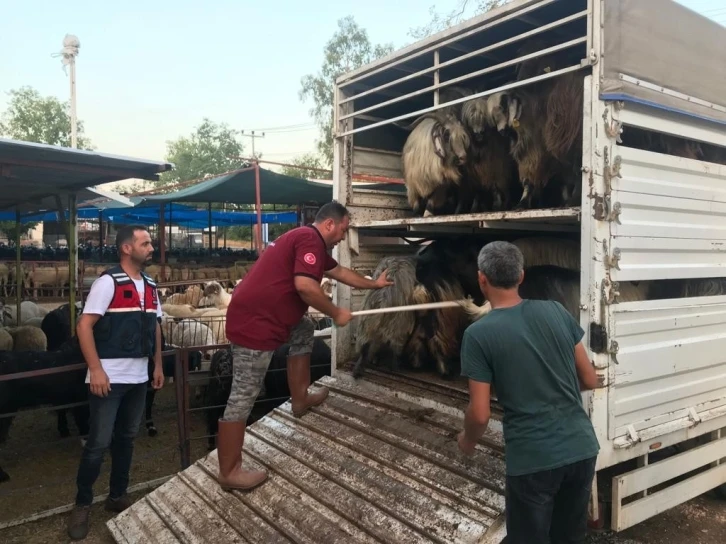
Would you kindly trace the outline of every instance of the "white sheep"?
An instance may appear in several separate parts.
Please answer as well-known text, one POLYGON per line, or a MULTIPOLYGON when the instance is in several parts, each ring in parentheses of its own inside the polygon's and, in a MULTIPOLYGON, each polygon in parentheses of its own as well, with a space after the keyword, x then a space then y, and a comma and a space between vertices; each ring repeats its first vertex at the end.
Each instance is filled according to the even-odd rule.
POLYGON ((199 302, 197 306, 200 307, 206 307, 213 306, 218 309, 225 309, 228 307, 231 300, 231 294, 226 291, 218 281, 210 281, 205 284, 205 287, 203 292, 204 296, 199 302))
MULTIPOLYGON (((215 336, 210 327, 194 319, 182 319, 181 321, 171 323, 169 327, 170 333, 168 337, 171 344, 184 347, 212 345, 217 344, 215 336)), ((215 350, 200 350, 210 357, 215 350)))
MULTIPOLYGON (((48 312, 48 310, 31 301, 21 301, 20 314, 20 324, 24 324, 27 320, 38 317, 43 318, 48 312)), ((2 308, 3 318, 3 323, 7 326, 15 326, 18 324, 17 319, 17 310, 15 305, 6 305, 2 308)))
POLYGON ((13 351, 47 351, 47 339, 45 333, 38 327, 24 325, 22 326, 5 329, 13 337, 13 351))
POLYGON ((0 351, 12 351, 14 345, 13 336, 5 329, 0 328, 0 351))

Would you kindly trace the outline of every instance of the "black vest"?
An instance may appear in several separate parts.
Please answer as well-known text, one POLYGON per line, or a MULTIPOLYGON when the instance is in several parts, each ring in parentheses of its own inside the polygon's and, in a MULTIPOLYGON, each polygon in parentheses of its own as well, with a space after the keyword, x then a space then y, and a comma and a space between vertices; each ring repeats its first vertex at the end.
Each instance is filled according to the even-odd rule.
POLYGON ((103 359, 120 358, 142 358, 153 357, 155 352, 158 296, 156 283, 142 271, 142 276, 145 285, 144 294, 145 305, 143 310, 134 282, 119 265, 106 270, 103 274, 109 274, 114 281, 115 288, 113 297, 106 312, 95 325, 93 331, 98 356, 103 359))

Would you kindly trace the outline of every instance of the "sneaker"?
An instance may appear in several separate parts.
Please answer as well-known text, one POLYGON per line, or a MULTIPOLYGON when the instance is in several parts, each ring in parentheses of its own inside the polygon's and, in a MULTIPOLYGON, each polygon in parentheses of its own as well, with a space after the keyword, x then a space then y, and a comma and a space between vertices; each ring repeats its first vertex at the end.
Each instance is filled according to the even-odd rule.
POLYGON ((117 512, 121 512, 131 506, 132 502, 128 495, 125 494, 118 498, 111 498, 109 494, 105 502, 105 509, 109 511, 117 512))
POLYGON ((78 506, 77 504, 71 513, 68 523, 68 535, 73 540, 82 540, 87 536, 89 528, 89 515, 91 506, 78 506))

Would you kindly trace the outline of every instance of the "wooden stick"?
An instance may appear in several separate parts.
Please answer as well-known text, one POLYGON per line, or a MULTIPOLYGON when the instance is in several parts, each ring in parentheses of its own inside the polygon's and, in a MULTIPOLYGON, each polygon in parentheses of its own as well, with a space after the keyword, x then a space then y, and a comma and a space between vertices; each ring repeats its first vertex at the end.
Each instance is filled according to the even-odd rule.
POLYGON ((389 307, 355 311, 351 313, 355 317, 359 316, 391 312, 414 311, 429 309, 434 309, 460 306, 467 302, 466 300, 458 300, 456 301, 447 301, 403 306, 389 307))

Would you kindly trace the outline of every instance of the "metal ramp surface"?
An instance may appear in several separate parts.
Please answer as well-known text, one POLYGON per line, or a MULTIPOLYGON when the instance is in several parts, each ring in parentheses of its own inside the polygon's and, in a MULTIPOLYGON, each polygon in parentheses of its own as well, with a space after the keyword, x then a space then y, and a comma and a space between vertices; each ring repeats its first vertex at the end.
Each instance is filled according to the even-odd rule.
POLYGON ((469 458, 459 452, 456 441, 468 400, 465 391, 415 378, 372 371, 357 382, 346 372, 337 372, 335 378, 325 377, 316 383, 330 387, 328 400, 299 419, 292 417, 289 401, 247 428, 243 457, 246 467, 264 467, 270 472, 267 482, 249 492, 223 492, 215 481, 218 466, 216 449, 106 523, 118 543, 225 543, 354 543, 500 543, 504 536, 504 452, 500 421, 495 414, 474 456, 469 458))

